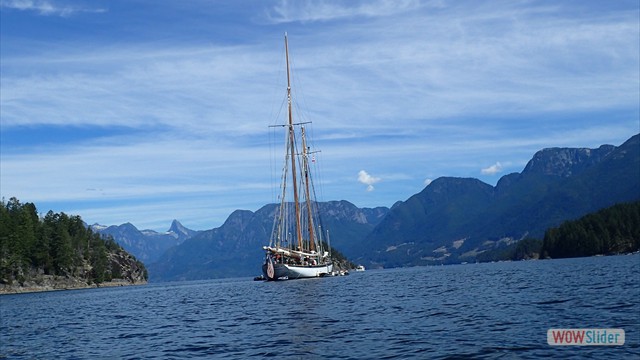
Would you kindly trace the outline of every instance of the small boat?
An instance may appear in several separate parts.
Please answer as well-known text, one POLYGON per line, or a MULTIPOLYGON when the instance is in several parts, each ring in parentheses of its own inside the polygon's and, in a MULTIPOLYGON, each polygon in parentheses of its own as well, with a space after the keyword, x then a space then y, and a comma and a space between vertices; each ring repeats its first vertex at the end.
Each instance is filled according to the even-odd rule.
POLYGON ((331 257, 328 234, 323 237, 323 230, 316 200, 312 177, 312 168, 309 163, 315 163, 315 155, 307 143, 305 127, 310 122, 294 122, 292 108, 291 75, 287 34, 285 33, 285 49, 287 80, 287 90, 288 118, 285 125, 274 125, 286 129, 286 149, 283 164, 280 188, 280 205, 275 212, 272 232, 268 246, 263 246, 265 257, 262 270, 265 279, 269 281, 322 277, 333 274, 333 262, 331 257))

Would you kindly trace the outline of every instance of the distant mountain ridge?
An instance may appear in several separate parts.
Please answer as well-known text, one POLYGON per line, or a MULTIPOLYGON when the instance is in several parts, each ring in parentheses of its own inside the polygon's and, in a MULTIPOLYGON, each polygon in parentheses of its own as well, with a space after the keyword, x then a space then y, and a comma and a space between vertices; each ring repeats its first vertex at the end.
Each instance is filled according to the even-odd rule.
POLYGON ((453 178, 440 178, 435 180, 421 192, 394 206, 388 215, 367 237, 362 256, 353 260, 366 262, 371 266, 388 267, 451 263, 474 260, 476 255, 501 243, 511 243, 528 236, 541 238, 547 228, 614 204, 640 199, 640 145, 639 136, 635 135, 619 147, 604 145, 597 149, 552 148, 538 151, 522 172, 505 175, 494 187, 475 179, 453 178))
POLYGON ((601 145, 598 149, 578 148, 547 148, 537 152, 534 156, 528 163, 522 173, 523 176, 534 174, 552 175, 564 177, 568 177, 574 174, 578 174, 586 169, 599 163, 609 154, 617 148, 612 145, 601 145))
MULTIPOLYGON (((211 230, 204 231, 185 241, 182 245, 171 248, 156 262, 149 265, 149 273, 152 281, 166 281, 204 279, 219 277, 229 277, 252 276, 260 273, 260 263, 264 255, 262 246, 267 245, 278 204, 268 204, 255 212, 244 210, 236 210, 228 218, 222 226, 211 230)), ((356 244, 389 212, 385 207, 360 209, 345 200, 318 203, 324 226, 330 230, 331 246, 346 254, 358 250, 351 247, 356 244)))
MULTIPOLYGON (((396 202, 391 209, 385 207, 360 209, 347 201, 332 201, 319 203, 325 229, 330 229, 331 244, 352 260, 370 267, 394 267, 474 261, 478 254, 531 237, 541 239, 546 229, 612 205, 640 200, 640 135, 635 135, 620 146, 603 145, 596 149, 580 148, 549 148, 537 151, 521 172, 502 176, 495 187, 473 178, 442 177, 433 181, 420 192, 403 201, 396 202)), ((246 210, 235 210, 221 227, 194 233, 174 221, 166 234, 149 231, 138 231, 129 224, 111 228, 110 232, 123 247, 147 263, 151 281, 202 279, 221 277, 251 276, 259 273, 263 253, 261 248, 268 243, 276 205, 269 204, 254 212, 246 210)))
POLYGON ((188 239, 199 233, 199 231, 191 230, 185 227, 177 220, 173 220, 168 231, 164 233, 159 233, 152 230, 138 230, 132 223, 127 223, 119 225, 105 226, 97 224, 91 225, 92 230, 104 235, 111 235, 117 243, 145 264, 149 264, 154 262, 165 252, 171 247, 179 245, 188 239))

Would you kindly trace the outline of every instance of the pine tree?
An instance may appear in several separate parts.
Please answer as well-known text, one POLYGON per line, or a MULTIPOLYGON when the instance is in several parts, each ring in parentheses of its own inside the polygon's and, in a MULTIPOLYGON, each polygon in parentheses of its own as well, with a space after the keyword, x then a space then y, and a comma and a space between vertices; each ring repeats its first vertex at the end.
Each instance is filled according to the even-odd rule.
POLYGON ((574 221, 568 221, 556 228, 548 229, 545 233, 542 249, 543 256, 557 258, 583 256, 590 256, 598 254, 613 254, 640 250, 640 202, 619 204, 586 216, 574 221))

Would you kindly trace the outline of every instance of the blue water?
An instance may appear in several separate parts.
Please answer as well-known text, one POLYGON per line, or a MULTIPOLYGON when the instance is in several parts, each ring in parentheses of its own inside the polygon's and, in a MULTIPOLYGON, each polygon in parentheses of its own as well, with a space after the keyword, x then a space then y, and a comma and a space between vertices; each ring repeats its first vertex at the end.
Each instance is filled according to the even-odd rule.
POLYGON ((640 255, 485 264, 475 264, 369 271, 340 277, 279 282, 255 282, 247 278, 158 284, 136 287, 108 288, 0 296, 0 358, 19 359, 162 359, 215 358, 236 359, 274 357, 286 359, 537 358, 545 356, 585 358, 640 358, 640 255), (553 347, 547 344, 546 333, 548 328, 623 328, 627 334, 624 346, 553 347))

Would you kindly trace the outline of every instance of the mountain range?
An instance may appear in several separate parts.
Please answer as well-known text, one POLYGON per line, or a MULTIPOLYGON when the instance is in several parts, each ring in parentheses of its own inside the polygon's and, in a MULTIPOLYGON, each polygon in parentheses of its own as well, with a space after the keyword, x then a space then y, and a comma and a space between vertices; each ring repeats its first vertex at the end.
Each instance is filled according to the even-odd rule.
MULTIPOLYGON (((454 263, 474 261, 477 254, 530 237, 541 238, 547 228, 615 204, 640 199, 640 135, 635 135, 620 146, 604 145, 596 149, 580 148, 548 148, 537 152, 521 172, 504 175, 494 187, 474 178, 441 177, 433 181, 419 193, 397 203, 390 209, 384 207, 360 209, 347 201, 330 201, 319 204, 325 228, 331 229, 331 244, 352 260, 368 267, 391 267, 454 263)), ((151 281, 198 279, 255 275, 259 273, 263 253, 261 249, 268 241, 276 205, 269 204, 256 211, 236 210, 220 228, 197 232, 184 228, 175 220, 167 233, 139 231, 130 223, 96 230, 110 234, 126 249, 147 264, 151 281)))
MULTIPOLYGON (((258 275, 260 271, 260 266, 264 253, 262 246, 267 245, 278 204, 269 204, 254 212, 246 210, 237 210, 231 214, 221 227, 204 231, 187 240, 180 246, 171 248, 156 262, 149 265, 149 272, 151 281, 165 280, 163 281, 201 279, 258 275)), ((332 246, 343 252, 350 250, 357 251, 352 245, 360 242, 388 212, 388 208, 360 209, 346 201, 331 201, 317 204, 322 215, 324 228, 331 229, 330 237, 332 246)))
POLYGON ((371 266, 386 267, 409 266, 472 261, 478 253, 528 237, 541 238, 547 228, 615 204, 640 199, 640 138, 637 134, 620 146, 604 145, 596 149, 550 148, 537 152, 521 173, 513 173, 502 177, 494 187, 475 179, 442 177, 434 181, 421 192, 394 206, 386 217, 366 238, 366 243, 360 256, 354 261, 365 261, 371 266))
POLYGON ((173 220, 172 224, 167 232, 161 233, 151 230, 138 230, 132 223, 127 223, 117 226, 105 226, 97 224, 90 225, 92 230, 101 234, 111 236, 128 252, 132 254, 143 263, 148 264, 155 262, 170 248, 181 244, 186 240, 196 235, 200 232, 191 230, 185 227, 177 220, 173 220))

